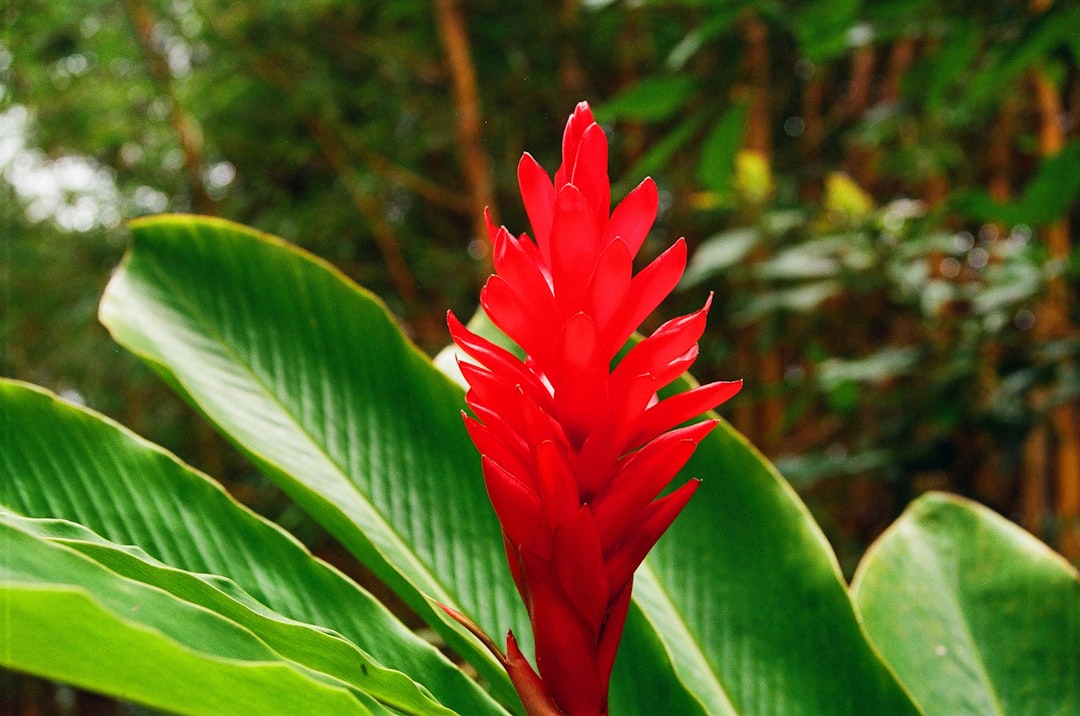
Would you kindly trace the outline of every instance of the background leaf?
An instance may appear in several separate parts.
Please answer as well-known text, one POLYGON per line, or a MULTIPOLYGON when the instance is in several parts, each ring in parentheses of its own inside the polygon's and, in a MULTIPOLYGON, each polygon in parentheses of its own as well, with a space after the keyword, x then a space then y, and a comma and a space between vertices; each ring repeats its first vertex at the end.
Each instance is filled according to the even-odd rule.
POLYGON ((1065 44, 1075 37, 1074 29, 1080 20, 1080 8, 1065 2, 1053 6, 1023 27, 1021 36, 1013 43, 1001 44, 990 48, 989 60, 980 72, 971 77, 963 99, 967 105, 978 108, 990 103, 1024 72, 1044 58, 1054 49, 1065 44))
POLYGON ((733 267, 745 258, 755 246, 758 246, 762 238, 760 232, 753 227, 740 227, 716 235, 704 240, 691 257, 680 285, 684 289, 700 284, 733 267))
POLYGON ((702 185, 709 190, 722 194, 729 190, 734 172, 736 154, 742 148, 746 125, 749 103, 744 101, 735 104, 724 112, 709 131, 704 141, 698 166, 697 176, 702 185))
POLYGON ((810 2, 800 3, 794 16, 791 28, 799 42, 800 51, 809 59, 815 62, 824 62, 841 54, 849 47, 851 29, 855 24, 861 0, 814 0, 810 2))
POLYGON ((1080 199, 1080 173, 1075 170, 1080 164, 1080 142, 1071 142, 1055 155, 1043 161, 1020 197, 1013 201, 1003 202, 995 200, 986 191, 974 191, 956 195, 952 201, 956 209, 970 217, 984 221, 1000 221, 1010 224, 1022 224, 1039 226, 1051 223, 1067 213, 1080 199))
POLYGON ((649 122, 656 122, 669 119, 681 109, 695 89, 694 80, 684 76, 661 76, 640 81, 602 105, 595 112, 598 120, 608 122, 620 119, 628 119, 649 122))
POLYGON ((859 568, 852 589, 872 640, 929 716, 957 716, 995 714, 1065 715, 1080 712, 1080 577, 1074 567, 1023 530, 983 506, 955 496, 932 493, 917 499, 871 548, 859 568))
POLYGON ((672 130, 649 147, 636 162, 612 187, 613 195, 625 195, 640 181, 640 177, 652 175, 657 172, 682 148, 695 136, 708 118, 705 113, 699 112, 689 115, 675 126, 672 130))

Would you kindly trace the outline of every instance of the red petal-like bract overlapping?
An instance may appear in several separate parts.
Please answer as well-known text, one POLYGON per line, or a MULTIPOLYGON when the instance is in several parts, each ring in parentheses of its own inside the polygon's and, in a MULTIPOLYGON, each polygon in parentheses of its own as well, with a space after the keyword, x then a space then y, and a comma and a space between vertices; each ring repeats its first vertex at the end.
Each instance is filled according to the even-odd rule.
POLYGON ((562 146, 563 163, 552 180, 528 153, 518 165, 519 184, 534 236, 516 236, 489 223, 496 272, 481 291, 481 304, 492 321, 527 354, 524 360, 467 330, 452 314, 448 321, 453 340, 472 361, 460 364, 470 388, 465 399, 475 415, 464 420, 480 454, 488 493, 501 524, 511 572, 530 615, 535 638, 537 674, 521 654, 511 633, 503 661, 530 715, 598 716, 606 714, 609 678, 628 607, 634 570, 697 489, 696 479, 657 499, 714 424, 710 421, 677 427, 725 401, 740 389, 740 381, 713 383, 659 400, 656 392, 684 373, 695 359, 708 308, 668 321, 626 353, 613 368, 613 361, 636 329, 674 288, 686 267, 686 247, 682 238, 635 276, 632 262, 656 218, 658 195, 654 182, 647 178, 611 212, 606 137, 586 103, 579 104, 567 123, 562 146))

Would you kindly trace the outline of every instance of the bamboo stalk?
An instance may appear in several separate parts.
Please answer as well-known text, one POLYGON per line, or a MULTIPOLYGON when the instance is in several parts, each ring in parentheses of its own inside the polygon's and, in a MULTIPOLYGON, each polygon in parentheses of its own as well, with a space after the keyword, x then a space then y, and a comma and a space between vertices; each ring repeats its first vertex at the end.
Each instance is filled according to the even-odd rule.
POLYGON ((882 91, 882 101, 889 104, 893 104, 899 101, 901 97, 901 84, 904 76, 914 61, 916 54, 916 40, 911 37, 902 37, 895 41, 890 51, 887 69, 882 91))
POLYGON ((771 116, 768 29, 767 25, 754 14, 746 14, 739 26, 746 46, 742 64, 750 99, 745 145, 748 150, 759 152, 768 158, 771 154, 771 116))
MULTIPOLYGON (((1055 509, 1060 526, 1059 548, 1065 557, 1075 562, 1080 562, 1080 423, 1075 402, 1051 407, 1048 418, 1054 439, 1054 465, 1056 474, 1055 509)), ((1042 67, 1032 72, 1039 123, 1039 154, 1045 159, 1058 153, 1064 145, 1065 139, 1060 117, 1064 108, 1060 94, 1042 67)), ((1063 276, 1058 275, 1051 280, 1045 300, 1037 312, 1036 326, 1039 337, 1048 340, 1066 340, 1076 337, 1079 331, 1070 322, 1070 289, 1063 276)), ((1052 260, 1065 261, 1069 257, 1071 241, 1067 219, 1062 219, 1041 230, 1052 260)))
MULTIPOLYGON (((756 382, 759 390, 757 403, 753 405, 755 412, 751 417, 748 408, 736 413, 735 418, 749 425, 752 437, 765 448, 778 443, 783 425, 784 406, 780 392, 783 379, 782 345, 762 346, 762 337, 769 333, 768 326, 754 326, 741 339, 737 354, 738 367, 751 382, 756 382)), ((741 69, 744 79, 740 92, 749 98, 748 123, 744 144, 745 149, 760 154, 771 167, 772 159, 771 104, 771 83, 767 25, 753 13, 747 13, 739 24, 745 46, 741 69)), ((764 258, 759 252, 754 259, 764 258)))
POLYGON ((1028 432, 1024 440, 1021 463, 1019 500, 1021 523, 1024 528, 1036 535, 1042 534, 1046 526, 1047 506, 1047 485, 1048 463, 1047 448, 1048 436, 1044 427, 1036 426, 1028 432))
POLYGON ((848 85, 845 110, 848 118, 860 117, 866 110, 870 103, 873 74, 876 63, 876 51, 871 45, 864 45, 855 49, 851 57, 851 75, 848 85))

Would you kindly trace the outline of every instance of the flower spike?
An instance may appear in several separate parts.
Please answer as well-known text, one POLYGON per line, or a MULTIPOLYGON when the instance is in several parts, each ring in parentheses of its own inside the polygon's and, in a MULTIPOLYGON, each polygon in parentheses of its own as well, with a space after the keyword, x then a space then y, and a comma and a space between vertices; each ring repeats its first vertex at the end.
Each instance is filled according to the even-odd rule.
POLYGON ((470 389, 466 397, 473 416, 465 416, 466 428, 482 456, 483 476, 502 531, 511 572, 529 613, 536 646, 536 670, 521 652, 512 633, 508 634, 506 655, 463 614, 443 608, 486 643, 506 669, 529 716, 606 716, 610 676, 629 605, 634 570, 698 488, 693 479, 663 497, 659 497, 716 422, 709 420, 679 427, 735 395, 741 381, 711 383, 661 400, 656 392, 680 376, 695 360, 711 298, 701 310, 666 322, 612 366, 613 361, 638 327, 679 282, 686 265, 686 246, 682 238, 635 276, 632 262, 656 219, 659 193, 648 177, 611 211, 607 137, 584 101, 571 114, 563 136, 562 163, 553 178, 527 153, 518 165, 519 186, 533 235, 516 236, 484 215, 494 247, 495 271, 481 293, 481 305, 494 323, 527 354, 524 360, 469 331, 453 314, 447 318, 452 338, 465 355, 460 365, 470 389))

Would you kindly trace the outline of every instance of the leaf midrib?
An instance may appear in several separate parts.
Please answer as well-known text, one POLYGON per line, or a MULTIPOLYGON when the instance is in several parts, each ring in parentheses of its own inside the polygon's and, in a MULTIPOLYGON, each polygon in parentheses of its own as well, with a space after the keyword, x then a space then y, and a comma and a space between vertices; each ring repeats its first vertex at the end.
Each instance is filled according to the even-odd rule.
MULTIPOLYGON (((692 645, 691 649, 683 650, 680 654, 690 654, 692 662, 700 673, 709 677, 715 689, 715 696, 722 699, 722 705, 731 714, 738 714, 729 696, 709 662, 699 642, 690 636, 693 632, 684 614, 675 604, 647 560, 638 568, 635 578, 639 583, 642 576, 651 581, 652 592, 663 598, 663 605, 682 631, 680 646, 692 645)), ((676 656, 670 651, 671 639, 666 635, 660 641, 680 682, 686 683, 681 673, 676 656)), ((703 703, 700 694, 694 689, 688 687, 685 692, 695 699, 708 713, 708 705, 703 703)), ((638 603, 639 607, 653 629, 657 630, 652 614, 638 603)))
MULTIPOLYGON (((962 628, 965 644, 972 657, 974 664, 978 669, 981 684, 985 689, 995 709, 996 716, 1007 716, 1001 705, 1001 700, 994 686, 982 654, 974 637, 966 612, 961 607, 957 596, 960 589, 944 590, 946 605, 953 616, 953 622, 962 628)), ((936 550, 930 550, 930 567, 937 578, 943 583, 948 583, 949 571, 945 569, 940 552, 936 550)))
MULTIPOLYGON (((232 364, 240 367, 242 371, 259 390, 260 394, 281 413, 314 450, 348 486, 350 492, 378 521, 378 526, 396 542, 396 547, 419 565, 429 581, 440 591, 437 597, 440 601, 451 601, 446 586, 408 546, 402 536, 385 518, 378 506, 368 500, 350 478, 349 473, 318 441, 293 411, 270 389, 270 385, 223 335, 196 302, 185 298, 185 292, 178 291, 170 294, 169 300, 160 303, 179 307, 203 329, 200 334, 208 338, 221 348, 232 364)), ((233 437, 232 433, 207 410, 206 405, 188 388, 187 381, 169 366, 142 353, 142 356, 161 366, 181 385, 188 398, 199 407, 200 412, 216 425, 231 439, 240 444, 242 450, 287 476, 290 481, 329 506, 355 524, 353 518, 338 505, 331 502, 294 477, 284 468, 261 451, 233 437)), ((377 543, 370 539, 363 531, 357 530, 390 568, 411 584, 412 578, 394 566, 377 543)), ((163 286, 171 283, 168 271, 158 271, 158 261, 150 262, 158 280, 163 286)), ((340 277, 335 274, 333 279, 340 281, 340 277)), ((351 286, 344 284, 347 289, 352 290, 351 286)))

